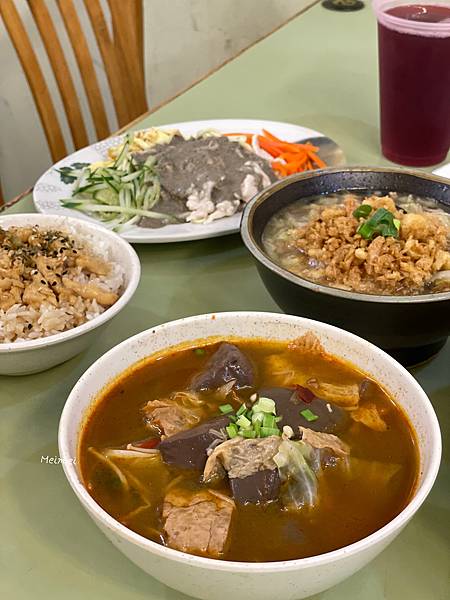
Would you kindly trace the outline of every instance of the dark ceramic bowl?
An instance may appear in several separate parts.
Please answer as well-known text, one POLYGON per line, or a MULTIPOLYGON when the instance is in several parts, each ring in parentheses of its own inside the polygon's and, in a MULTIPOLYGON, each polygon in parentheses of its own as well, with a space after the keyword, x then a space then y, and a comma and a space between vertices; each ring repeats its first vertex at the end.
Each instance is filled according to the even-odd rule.
POLYGON ((295 175, 275 183, 253 198, 245 208, 241 224, 241 235, 246 246, 256 260, 258 271, 269 293, 284 312, 295 315, 307 317, 332 324, 352 332, 372 342, 385 350, 406 366, 416 365, 430 358, 441 349, 450 333, 450 292, 409 296, 372 295, 346 291, 314 283, 293 274, 279 266, 269 258, 263 249, 261 239, 265 227, 271 216, 286 205, 303 198, 307 199, 314 195, 345 191, 412 193, 421 196, 431 197, 438 201, 444 210, 450 213, 450 182, 443 178, 409 170, 392 168, 346 167, 295 175))

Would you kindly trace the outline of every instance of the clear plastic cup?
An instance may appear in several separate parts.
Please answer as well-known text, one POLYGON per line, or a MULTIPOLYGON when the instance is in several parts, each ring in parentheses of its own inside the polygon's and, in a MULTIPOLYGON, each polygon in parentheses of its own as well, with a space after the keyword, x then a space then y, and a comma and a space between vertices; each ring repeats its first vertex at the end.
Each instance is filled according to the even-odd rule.
POLYGON ((383 153, 388 159, 398 164, 414 166, 427 166, 436 164, 444 160, 450 148, 450 2, 438 0, 373 0, 373 6, 378 22, 381 145, 383 153))

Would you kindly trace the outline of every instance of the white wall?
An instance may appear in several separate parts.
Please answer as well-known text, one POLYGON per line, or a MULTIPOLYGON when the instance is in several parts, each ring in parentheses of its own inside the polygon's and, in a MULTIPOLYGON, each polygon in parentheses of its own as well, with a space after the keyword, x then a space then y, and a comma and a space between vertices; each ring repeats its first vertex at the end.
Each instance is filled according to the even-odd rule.
MULTIPOLYGON (((287 20, 309 4, 312 0, 144 0, 145 50, 148 99, 150 107, 157 105, 184 89, 213 69, 287 20)), ((24 74, 2 22, 0 20, 0 177, 5 199, 10 198, 32 185, 42 172, 52 164, 44 135, 24 74)), ((15 0, 47 79, 66 136, 68 151, 72 150, 58 92, 39 36, 25 0, 15 0)), ((61 37, 77 90, 82 90, 81 82, 67 36, 54 0, 47 0, 47 4, 61 37)), ((101 90, 109 90, 96 44, 90 42, 101 90)), ((82 0, 74 0, 89 40, 93 42, 93 36, 82 0)), ((80 91, 83 113, 87 116, 90 139, 95 140, 84 93, 80 91)), ((108 117, 113 130, 118 127, 109 98, 107 102, 108 117)))

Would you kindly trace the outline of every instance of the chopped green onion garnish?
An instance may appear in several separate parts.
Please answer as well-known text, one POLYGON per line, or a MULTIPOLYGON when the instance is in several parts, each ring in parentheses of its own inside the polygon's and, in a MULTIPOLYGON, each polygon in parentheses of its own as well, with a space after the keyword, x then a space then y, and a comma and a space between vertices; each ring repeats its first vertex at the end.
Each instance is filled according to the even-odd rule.
POLYGON ((276 427, 275 416, 267 414, 264 414, 263 425, 264 428, 272 428, 272 429, 276 427))
POLYGON ((281 433, 279 429, 277 428, 261 427, 261 437, 268 437, 273 435, 280 436, 281 433))
POLYGON ((205 349, 201 348, 196 348, 195 350, 194 348, 194 353, 199 356, 203 356, 206 352, 205 349))
POLYGON ((238 434, 238 427, 233 423, 232 423, 226 427, 226 430, 229 438, 231 439, 237 436, 238 434))
POLYGON ((236 423, 238 426, 244 429, 250 428, 251 426, 251 421, 248 419, 243 415, 242 415, 237 419, 236 423))
POLYGON ((368 217, 372 210, 372 206, 368 204, 362 204, 356 208, 353 212, 353 216, 356 218, 364 218, 368 217))
POLYGON ((400 227, 401 223, 399 219, 393 219, 393 222, 394 226, 398 229, 396 230, 400 230, 400 227))
POLYGON ((241 406, 236 413, 236 414, 238 417, 242 415, 246 412, 247 408, 245 404, 242 404, 241 406))
POLYGON ((299 412, 308 422, 311 422, 316 420, 319 418, 318 415, 314 414, 310 409, 305 409, 299 412))
POLYGON ((219 406, 220 410, 223 414, 227 414, 231 424, 226 428, 229 438, 239 436, 250 439, 270 436, 275 435, 280 436, 281 432, 276 424, 283 418, 275 416, 276 408, 275 402, 269 398, 261 398, 249 409, 244 402, 234 414, 230 414, 235 411, 230 403, 219 406))
POLYGON ((398 237, 399 230, 398 229, 394 222, 394 214, 385 208, 379 208, 370 218, 359 226, 356 233, 360 234, 365 239, 371 239, 375 235, 381 235, 385 237, 398 237))
POLYGON ((253 405, 253 412, 260 412, 272 414, 276 414, 276 406, 274 401, 270 398, 260 397, 258 401, 253 405))
POLYGON ((262 413, 253 413, 251 419, 253 424, 259 423, 260 426, 263 422, 264 418, 264 413, 260 412, 262 413))

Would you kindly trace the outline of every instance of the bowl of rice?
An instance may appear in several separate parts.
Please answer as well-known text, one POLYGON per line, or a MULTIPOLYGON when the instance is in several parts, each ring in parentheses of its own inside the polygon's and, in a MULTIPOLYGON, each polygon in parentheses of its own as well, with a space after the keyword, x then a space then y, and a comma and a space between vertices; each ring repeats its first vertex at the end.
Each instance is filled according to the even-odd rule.
POLYGON ((0 375, 23 375, 39 372, 66 361, 86 349, 98 336, 100 332, 130 301, 139 283, 141 269, 139 259, 132 246, 116 234, 96 224, 69 217, 32 214, 15 214, 0 217, 0 375))

